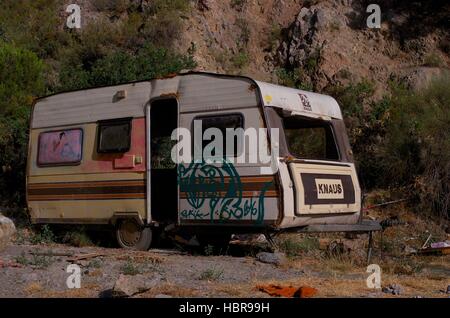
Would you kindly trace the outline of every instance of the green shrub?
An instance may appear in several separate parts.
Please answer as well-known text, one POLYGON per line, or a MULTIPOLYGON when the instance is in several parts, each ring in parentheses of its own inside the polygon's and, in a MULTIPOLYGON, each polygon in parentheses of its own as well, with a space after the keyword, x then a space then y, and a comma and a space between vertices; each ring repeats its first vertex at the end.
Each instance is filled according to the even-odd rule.
POLYGON ((31 105, 35 96, 40 95, 44 92, 44 65, 35 54, 27 50, 18 48, 0 41, 0 155, 0 201, 6 200, 10 203, 23 203, 25 188, 25 166, 27 150, 28 128, 28 122, 31 105))
POLYGON ((418 211, 427 212, 442 217, 449 216, 450 196, 450 124, 450 89, 450 78, 448 74, 433 80, 427 88, 415 92, 395 83, 391 84, 391 95, 375 102, 371 100, 374 89, 370 82, 364 81, 344 87, 338 86, 328 88, 327 92, 337 99, 343 111, 346 122, 362 185, 366 189, 380 188, 389 189, 402 189, 403 197, 409 197, 414 208, 418 211))
POLYGON ((59 17, 59 11, 63 3, 61 0, 35 0, 31 1, 23 0, 17 0, 13 1, 0 1, 0 28, 4 33, 4 38, 18 46, 32 51, 42 58, 53 57, 61 41, 63 41, 68 36, 62 29, 58 27, 62 22, 59 17))
POLYGON ((209 268, 201 273, 198 279, 201 280, 215 281, 220 279, 223 275, 223 270, 221 269, 213 268, 209 268))
POLYGON ((130 275, 132 276, 136 275, 141 274, 141 271, 139 267, 133 264, 132 260, 130 258, 121 268, 121 270, 122 274, 126 275, 130 275))
POLYGON ((232 61, 234 67, 238 69, 240 69, 248 65, 249 61, 249 58, 247 53, 245 52, 240 52, 238 53, 232 57, 231 61, 232 61))
POLYGON ((54 243, 56 238, 53 232, 47 224, 36 230, 34 232, 30 239, 31 244, 47 244, 54 243))
POLYGON ((424 58, 424 66, 433 67, 440 67, 443 63, 442 57, 435 53, 431 53, 424 58))
POLYGON ((82 227, 65 233, 64 237, 62 239, 63 242, 78 247, 92 246, 94 245, 87 233, 85 229, 82 227))
POLYGON ((139 51, 136 56, 124 51, 119 51, 109 54, 95 62, 90 70, 83 69, 81 65, 74 66, 68 65, 60 73, 61 78, 60 81, 61 85, 60 90, 66 90, 107 85, 113 85, 131 81, 152 79, 152 78, 164 76, 171 73, 176 73, 184 69, 191 69, 196 65, 192 57, 172 53, 167 49, 150 46, 146 46, 139 51))
POLYGON ((281 85, 310 91, 313 90, 312 84, 310 80, 306 75, 306 73, 301 71, 299 67, 292 70, 288 70, 284 68, 278 68, 276 72, 280 86, 281 85))
POLYGON ((298 238, 286 237, 288 238, 281 239, 277 242, 280 250, 290 257, 297 256, 303 253, 307 253, 319 249, 319 242, 317 238, 311 237, 298 238))
POLYGON ((415 206, 418 211, 431 212, 442 217, 448 217, 450 204, 450 100, 450 76, 447 74, 439 78, 434 79, 427 88, 417 92, 413 92, 403 89, 397 89, 392 95, 389 125, 387 129, 386 144, 384 151, 385 160, 390 163, 384 173, 391 177, 388 183, 403 186, 408 186, 412 197, 417 204, 415 206))

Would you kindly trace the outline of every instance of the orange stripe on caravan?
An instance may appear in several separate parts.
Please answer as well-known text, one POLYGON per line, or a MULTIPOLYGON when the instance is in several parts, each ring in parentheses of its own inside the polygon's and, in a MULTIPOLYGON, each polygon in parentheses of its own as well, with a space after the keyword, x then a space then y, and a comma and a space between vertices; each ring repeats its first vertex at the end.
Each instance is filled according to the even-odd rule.
POLYGON ((28 199, 30 201, 41 201, 64 200, 84 200, 107 199, 145 199, 145 193, 141 193, 129 194, 125 193, 123 194, 94 194, 72 195, 45 195, 47 196, 39 195, 29 196, 28 199))
MULTIPOLYGON (((257 197, 261 195, 261 191, 242 191, 242 197, 257 197)), ((278 197, 278 191, 274 190, 264 191, 264 197, 278 197)), ((225 197, 224 196, 228 193, 224 192, 218 192, 210 195, 206 195, 205 198, 225 197)), ((180 198, 185 199, 188 197, 187 192, 181 192, 180 194, 180 198)), ((202 195, 197 195, 200 196, 202 195)))
POLYGON ((82 182, 66 182, 44 183, 36 183, 28 184, 28 188, 31 189, 57 188, 68 188, 79 187, 86 188, 106 186, 138 186, 145 185, 144 180, 126 180, 124 181, 100 181, 94 182, 90 181, 82 182))

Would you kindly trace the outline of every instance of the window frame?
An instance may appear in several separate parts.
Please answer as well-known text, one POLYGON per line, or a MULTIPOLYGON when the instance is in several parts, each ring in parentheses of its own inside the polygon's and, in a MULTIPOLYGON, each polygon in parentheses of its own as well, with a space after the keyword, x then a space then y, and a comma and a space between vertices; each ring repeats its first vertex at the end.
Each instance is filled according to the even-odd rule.
POLYGON ((97 136, 96 140, 97 144, 96 151, 100 154, 122 154, 130 151, 131 147, 132 137, 131 139, 132 131, 132 117, 127 117, 125 118, 121 118, 102 120, 97 121, 97 136), (117 125, 125 123, 129 125, 128 144, 127 148, 121 149, 122 148, 117 148, 106 150, 100 150, 101 145, 102 127, 105 126, 112 126, 115 124, 117 125))
MULTIPOLYGON (((286 117, 281 116, 281 122, 283 126, 283 133, 286 143, 287 149, 290 155, 296 158, 304 160, 330 161, 342 162, 341 150, 338 143, 336 137, 333 125, 332 125, 331 121, 322 120, 315 118, 305 116, 297 115, 287 116, 290 117, 298 117, 304 120, 316 121, 324 124, 323 128, 326 129, 328 128, 331 132, 331 133, 335 147, 336 147, 337 159, 321 158, 316 158, 300 157, 292 152, 290 143, 288 142, 286 134, 286 129, 284 120, 286 117)), ((325 130, 325 137, 327 133, 325 130)))
POLYGON ((73 127, 75 128, 60 129, 56 129, 45 131, 40 132, 38 138, 38 145, 37 150, 36 165, 39 167, 46 167, 69 166, 75 166, 80 165, 83 159, 84 151, 83 153, 84 139, 84 129, 81 127, 73 127), (72 130, 77 130, 81 132, 80 145, 80 159, 77 161, 58 162, 52 163, 44 163, 40 162, 39 157, 40 159, 40 153, 41 149, 40 148, 42 135, 47 133, 51 133, 69 131, 74 131, 72 130))
MULTIPOLYGON (((197 120, 202 120, 206 118, 213 118, 231 116, 236 115, 240 117, 242 125, 240 128, 245 129, 245 117, 243 113, 239 112, 232 112, 230 113, 206 114, 207 115, 198 115, 193 118, 191 124, 191 132, 195 132, 194 131, 194 121, 197 120)), ((228 157, 237 158, 241 155, 243 155, 238 152, 239 153, 233 153, 233 156, 228 156, 225 152, 224 154, 224 158, 228 157)), ((194 133, 192 133, 192 143, 191 150, 193 155, 194 153, 194 148, 195 150, 194 144, 195 140, 193 139, 195 138, 194 133)), ((203 132, 204 134, 203 126, 203 122, 202 125, 202 143, 203 141, 203 132)), ((204 160, 203 155, 203 143, 202 146, 202 157, 204 160)), ((243 150, 245 149, 241 149, 241 153, 243 150)), ((227 147, 224 144, 225 148, 227 147)), ((226 148, 225 151, 226 153, 226 148)))

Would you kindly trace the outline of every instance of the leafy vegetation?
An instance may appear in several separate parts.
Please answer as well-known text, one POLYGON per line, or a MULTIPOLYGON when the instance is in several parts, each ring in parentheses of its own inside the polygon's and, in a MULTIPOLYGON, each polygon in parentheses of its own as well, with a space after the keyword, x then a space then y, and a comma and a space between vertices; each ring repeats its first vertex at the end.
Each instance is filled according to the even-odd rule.
POLYGON ((288 236, 278 240, 277 244, 281 251, 285 253, 287 256, 292 257, 301 255, 303 253, 307 253, 319 249, 319 242, 317 238, 313 237, 305 237, 301 238, 297 237, 288 236))
POLYGON ((64 11, 66 3, 61 0, 38 0, 34 1, 18 0, 6 0, 0 2, 0 154, 0 203, 12 205, 24 205, 25 168, 28 136, 28 122, 33 98, 48 94, 68 90, 85 88, 153 78, 195 67, 190 50, 186 53, 176 52, 172 47, 173 41, 181 34, 182 16, 190 11, 190 2, 183 0, 156 0, 149 2, 122 0, 96 0, 91 2, 99 15, 94 19, 88 18, 82 20, 82 29, 66 29, 64 11))
POLYGON ((214 268, 210 268, 200 273, 199 280, 203 280, 214 281, 219 280, 223 275, 223 270, 221 269, 214 268))
POLYGON ((33 244, 47 244, 55 242, 56 237, 55 235, 48 225, 45 225, 33 232, 33 234, 30 238, 30 243, 33 244))
POLYGON ((365 189, 382 188, 400 189, 411 201, 412 205, 420 212, 428 212, 441 217, 449 216, 450 196, 450 133, 448 129, 450 122, 450 111, 448 107, 450 100, 450 78, 448 74, 432 81, 428 87, 419 91, 412 91, 396 83, 391 84, 391 94, 377 101, 370 101, 374 91, 373 84, 366 81, 344 87, 336 86, 328 89, 328 93, 334 96, 342 106, 356 160, 359 166, 360 179, 365 189))
POLYGON ((139 267, 133 264, 133 262, 130 258, 121 268, 121 270, 122 274, 126 275, 130 275, 132 276, 136 275, 141 274, 141 271, 139 267))

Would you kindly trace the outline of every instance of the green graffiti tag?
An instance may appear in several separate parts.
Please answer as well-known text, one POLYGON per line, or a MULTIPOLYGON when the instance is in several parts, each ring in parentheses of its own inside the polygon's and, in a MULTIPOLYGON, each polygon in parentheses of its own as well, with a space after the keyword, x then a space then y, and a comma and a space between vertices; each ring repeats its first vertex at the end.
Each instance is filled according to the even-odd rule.
POLYGON ((264 219, 264 196, 267 189, 273 182, 268 182, 264 184, 258 197, 243 198, 243 186, 239 175, 233 165, 225 160, 212 164, 203 162, 199 163, 191 163, 187 166, 183 165, 178 165, 178 182, 180 186, 180 192, 186 194, 186 200, 192 208, 183 210, 180 214, 183 219, 208 219, 212 222, 224 222, 228 220, 242 220, 240 219, 252 220, 256 223, 262 223, 264 219))

